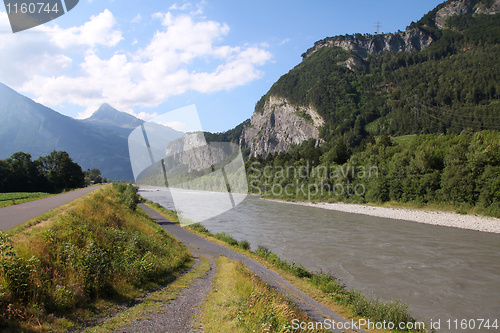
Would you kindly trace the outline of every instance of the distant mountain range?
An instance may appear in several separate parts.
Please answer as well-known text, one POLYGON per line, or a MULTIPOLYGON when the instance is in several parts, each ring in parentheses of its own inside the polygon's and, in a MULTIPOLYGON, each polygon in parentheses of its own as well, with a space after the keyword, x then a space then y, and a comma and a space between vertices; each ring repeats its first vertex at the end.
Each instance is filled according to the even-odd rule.
MULTIPOLYGON (((5 85, 0 83, 0 155, 0 159, 6 159, 16 152, 20 151, 31 154, 33 159, 47 155, 54 150, 67 152, 74 161, 81 165, 84 170, 94 168, 99 168, 105 177, 115 180, 133 180, 133 175, 129 158, 128 136, 134 128, 141 125, 143 121, 133 116, 115 109, 108 104, 103 104, 89 119, 79 120, 65 116, 22 95, 5 85)), ((179 132, 164 126, 165 131, 178 138, 179 132)))

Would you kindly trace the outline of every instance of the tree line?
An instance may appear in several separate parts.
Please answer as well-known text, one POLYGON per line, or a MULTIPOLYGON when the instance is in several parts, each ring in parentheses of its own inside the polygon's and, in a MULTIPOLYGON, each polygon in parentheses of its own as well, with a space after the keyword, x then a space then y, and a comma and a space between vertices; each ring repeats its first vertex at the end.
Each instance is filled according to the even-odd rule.
POLYGON ((454 135, 432 134, 393 138, 383 136, 376 139, 372 137, 365 145, 354 150, 348 148, 342 138, 333 143, 318 147, 313 140, 307 141, 288 152, 275 155, 252 157, 246 162, 250 192, 283 199, 300 200, 341 201, 359 203, 382 203, 392 201, 421 205, 434 204, 455 207, 459 210, 473 210, 485 214, 500 217, 500 131, 482 131, 473 134, 465 133, 454 135))
POLYGON ((53 193, 68 189, 80 188, 93 182, 97 183, 107 181, 106 179, 101 177, 101 172, 97 169, 82 171, 81 166, 74 162, 66 151, 54 151, 48 155, 40 157, 33 161, 31 155, 23 152, 17 152, 7 159, 0 161, 0 192, 46 192, 53 193))

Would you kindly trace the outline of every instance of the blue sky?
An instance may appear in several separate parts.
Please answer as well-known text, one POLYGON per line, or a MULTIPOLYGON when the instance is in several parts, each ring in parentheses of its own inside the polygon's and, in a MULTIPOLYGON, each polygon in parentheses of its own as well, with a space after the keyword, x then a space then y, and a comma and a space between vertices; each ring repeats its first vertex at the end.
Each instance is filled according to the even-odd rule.
POLYGON ((86 118, 103 103, 108 103, 119 109, 147 120, 163 113, 192 104, 196 105, 204 131, 218 132, 232 128, 251 116, 256 103, 279 77, 301 62, 301 54, 317 41, 328 36, 350 33, 374 33, 376 22, 381 22, 381 32, 394 32, 416 21, 443 1, 437 0, 355 0, 351 1, 323 0, 302 1, 294 0, 173 1, 167 0, 80 0, 79 4, 67 14, 49 23, 20 33, 12 34, 4 7, 0 7, 0 81, 27 96, 66 115, 77 118, 86 118))

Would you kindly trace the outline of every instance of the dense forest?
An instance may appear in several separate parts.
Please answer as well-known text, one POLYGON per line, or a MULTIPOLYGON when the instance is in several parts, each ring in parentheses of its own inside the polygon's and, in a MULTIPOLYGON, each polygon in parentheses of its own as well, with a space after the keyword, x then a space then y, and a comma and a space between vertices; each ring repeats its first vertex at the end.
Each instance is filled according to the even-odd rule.
POLYGON ((311 140, 285 153, 265 157, 251 157, 246 163, 250 191, 257 194, 291 200, 315 200, 335 202, 339 201, 359 203, 373 202, 380 203, 391 201, 421 205, 436 204, 445 207, 454 207, 463 212, 472 210, 485 214, 500 217, 500 131, 484 131, 471 134, 448 135, 440 134, 415 135, 391 139, 388 135, 369 142, 354 154, 341 139, 331 146, 318 147, 315 141, 311 140))
POLYGON ((47 192, 52 193, 67 189, 79 188, 94 182, 96 183, 105 181, 107 180, 101 177, 101 172, 97 169, 82 171, 81 167, 71 159, 67 152, 61 151, 53 151, 50 155, 40 157, 33 161, 31 155, 21 152, 16 153, 6 160, 0 160, 0 193, 13 192, 47 192))

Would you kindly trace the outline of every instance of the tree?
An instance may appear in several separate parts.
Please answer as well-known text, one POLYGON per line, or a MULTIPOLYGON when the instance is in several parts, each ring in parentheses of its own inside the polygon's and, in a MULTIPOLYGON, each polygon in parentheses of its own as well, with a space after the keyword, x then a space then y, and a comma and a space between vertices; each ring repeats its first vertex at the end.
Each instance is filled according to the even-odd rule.
POLYGON ((84 186, 85 182, 85 177, 81 167, 70 158, 67 152, 61 151, 54 151, 46 157, 40 157, 37 161, 40 165, 42 171, 49 182, 53 186, 54 190, 61 190, 67 188, 76 188, 84 186))
POLYGON ((9 167, 9 171, 5 170, 8 174, 7 178, 5 181, 6 191, 45 191, 46 183, 43 176, 37 167, 37 164, 31 160, 31 155, 21 152, 13 154, 6 162, 9 167))
POLYGON ((91 170, 84 171, 85 177, 85 182, 87 185, 101 183, 105 182, 103 178, 101 176, 101 172, 99 169, 95 168, 94 168, 91 170))

